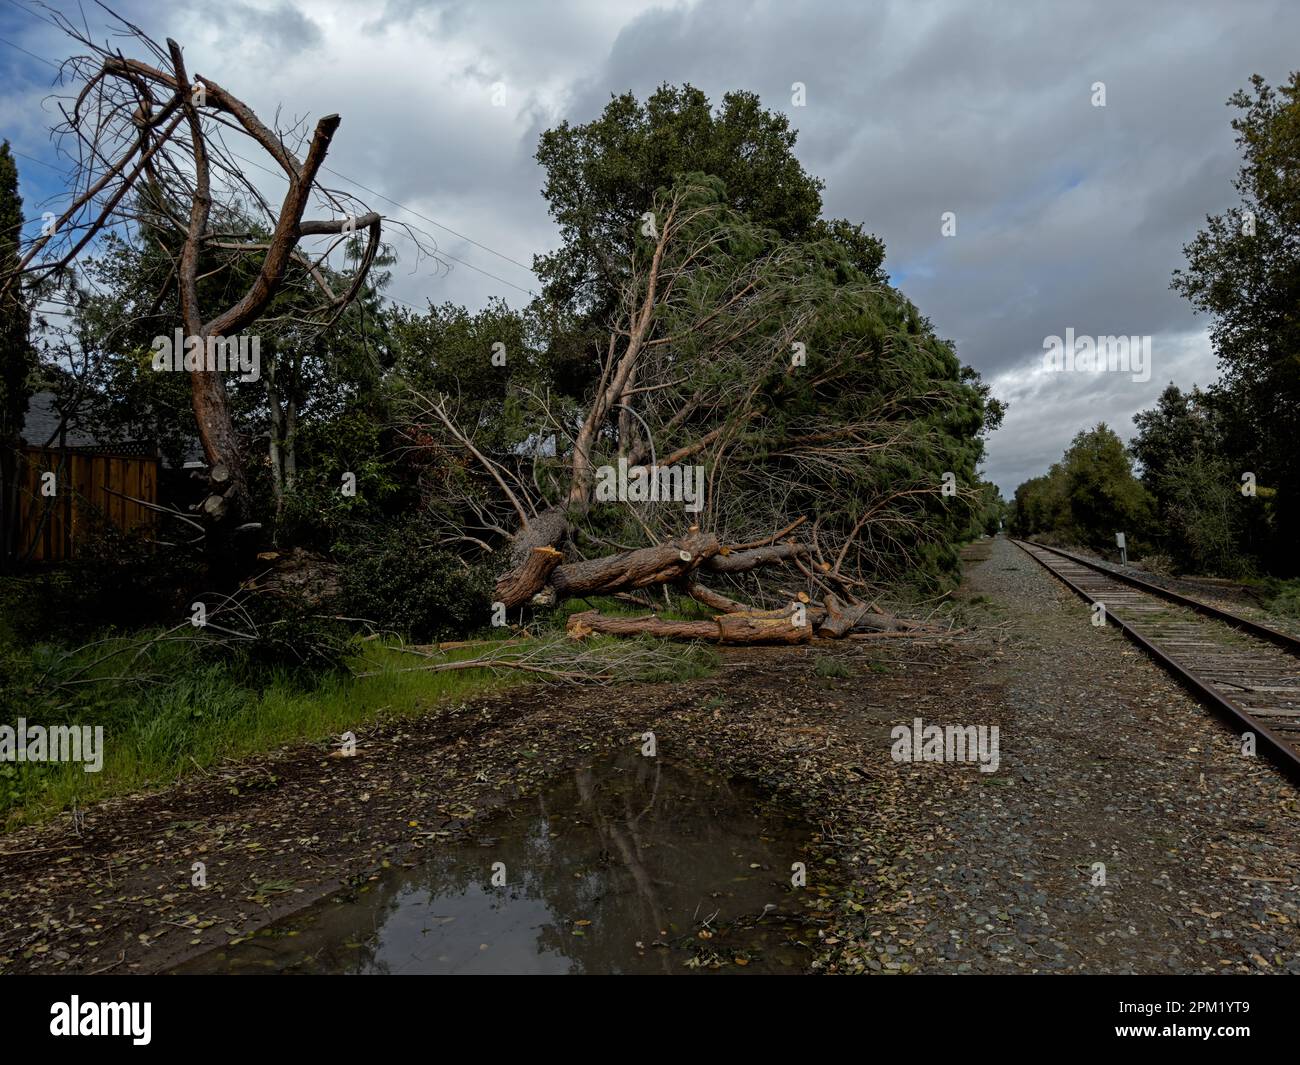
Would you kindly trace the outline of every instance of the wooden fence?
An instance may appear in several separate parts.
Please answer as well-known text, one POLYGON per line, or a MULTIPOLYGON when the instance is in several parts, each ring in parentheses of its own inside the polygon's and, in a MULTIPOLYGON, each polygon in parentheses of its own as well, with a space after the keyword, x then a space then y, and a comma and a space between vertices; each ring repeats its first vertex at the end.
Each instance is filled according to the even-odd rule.
POLYGON ((97 450, 47 449, 28 447, 21 456, 18 556, 33 561, 55 562, 76 558, 79 544, 98 520, 125 531, 154 522, 154 512, 124 496, 157 504, 159 460, 154 456, 104 453, 97 450), (51 492, 46 473, 54 473, 51 492))

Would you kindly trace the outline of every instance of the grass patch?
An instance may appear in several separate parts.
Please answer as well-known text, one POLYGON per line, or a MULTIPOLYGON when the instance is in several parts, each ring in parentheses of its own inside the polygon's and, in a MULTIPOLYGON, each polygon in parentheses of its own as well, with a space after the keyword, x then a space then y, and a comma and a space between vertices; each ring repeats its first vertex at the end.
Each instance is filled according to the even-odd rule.
POLYGON ((853 671, 844 659, 838 656, 823 656, 816 659, 814 670, 816 676, 824 678, 849 678, 853 676, 853 671))
POLYGON ((1290 618, 1300 620, 1300 578, 1285 581, 1277 580, 1269 582, 1270 597, 1267 602, 1266 609, 1271 613, 1290 618))
POLYGON ((531 662, 619 682, 682 680, 708 675, 717 665, 717 653, 708 647, 606 637, 584 641, 580 648, 558 634, 525 641, 487 640, 422 659, 393 644, 374 640, 357 643, 345 670, 313 675, 300 671, 271 670, 252 674, 235 664, 210 658, 203 647, 182 639, 153 645, 146 668, 127 683, 119 679, 141 638, 110 637, 70 652, 41 644, 21 656, 10 650, 5 659, 5 721, 14 724, 21 715, 31 724, 103 727, 102 770, 87 774, 82 763, 0 763, 0 821, 6 831, 103 798, 160 787, 227 760, 243 758, 297 742, 318 742, 383 721, 421 715, 443 706, 540 679, 532 673, 481 668, 439 672, 420 667, 468 660, 488 655, 528 655, 531 662), (73 685, 51 686, 49 677, 76 678, 73 685))

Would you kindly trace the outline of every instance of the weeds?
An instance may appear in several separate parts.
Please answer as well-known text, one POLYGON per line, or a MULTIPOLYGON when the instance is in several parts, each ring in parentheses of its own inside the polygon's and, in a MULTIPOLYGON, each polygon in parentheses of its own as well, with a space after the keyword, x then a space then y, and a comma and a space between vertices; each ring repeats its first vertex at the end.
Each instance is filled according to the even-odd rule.
POLYGON ((1273 594, 1268 601, 1266 609, 1271 613, 1290 618, 1300 619, 1300 579, 1295 580, 1271 582, 1273 594))
POLYGON ((852 676, 853 672, 849 665, 840 656, 822 656, 815 661, 814 672, 816 676, 824 678, 848 678, 852 676))
MULTIPOLYGON (((422 715, 439 706, 536 680, 535 675, 483 667, 437 670, 413 668, 412 650, 393 638, 355 641, 344 671, 308 675, 291 664, 264 668, 238 657, 215 660, 204 641, 171 638, 164 629, 128 637, 110 636, 71 650, 45 645, 4 656, 5 675, 0 677, 0 721, 25 717, 29 723, 104 726, 105 750, 102 772, 86 773, 80 763, 0 763, 0 817, 6 829, 48 818, 61 810, 111 796, 165 785, 229 759, 243 758, 292 743, 319 741, 383 721, 422 715), (127 661, 136 672, 123 680, 127 661)), ((717 655, 711 648, 662 644, 651 640, 590 639, 579 648, 558 635, 518 641, 486 640, 440 650, 420 649, 444 665, 495 655, 572 666, 576 656, 593 677, 621 681, 657 681, 697 678, 713 670, 717 655)))

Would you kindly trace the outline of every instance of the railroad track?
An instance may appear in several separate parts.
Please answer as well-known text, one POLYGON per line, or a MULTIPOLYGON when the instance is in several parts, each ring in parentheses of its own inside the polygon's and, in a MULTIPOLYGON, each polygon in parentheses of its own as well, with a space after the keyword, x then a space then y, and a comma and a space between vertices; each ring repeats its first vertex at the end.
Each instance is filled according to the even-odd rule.
POLYGON ((1238 733, 1254 732, 1257 751, 1270 757, 1300 783, 1300 639, 1126 574, 1117 573, 1080 556, 1033 542, 1012 540, 1061 581, 1094 606, 1094 618, 1101 615, 1227 720, 1238 733))

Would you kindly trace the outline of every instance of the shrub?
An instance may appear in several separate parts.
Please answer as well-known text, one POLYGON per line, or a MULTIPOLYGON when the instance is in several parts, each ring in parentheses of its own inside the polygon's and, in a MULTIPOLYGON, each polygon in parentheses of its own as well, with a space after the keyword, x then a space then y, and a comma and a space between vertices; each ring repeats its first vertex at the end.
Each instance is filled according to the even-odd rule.
POLYGON ((1267 609, 1272 613, 1288 617, 1300 619, 1300 581, 1289 581, 1287 582, 1277 582, 1277 591, 1267 603, 1267 609))
POLYGON ((850 678, 853 674, 851 668, 842 658, 835 656, 824 656, 817 659, 814 668, 815 675, 824 678, 850 678))
POLYGON ((343 612, 423 641, 462 637, 483 629, 490 623, 492 595, 496 565, 491 557, 469 566, 454 551, 427 544, 429 538, 419 521, 409 521, 383 532, 368 544, 350 549, 342 561, 342 586, 340 604, 343 612))
POLYGON ((1175 562, 1169 555, 1157 553, 1151 553, 1142 557, 1140 564, 1147 572, 1160 577, 1172 577, 1175 573, 1175 562))

